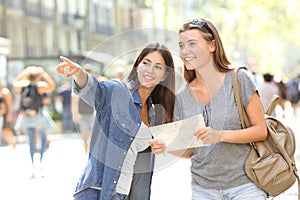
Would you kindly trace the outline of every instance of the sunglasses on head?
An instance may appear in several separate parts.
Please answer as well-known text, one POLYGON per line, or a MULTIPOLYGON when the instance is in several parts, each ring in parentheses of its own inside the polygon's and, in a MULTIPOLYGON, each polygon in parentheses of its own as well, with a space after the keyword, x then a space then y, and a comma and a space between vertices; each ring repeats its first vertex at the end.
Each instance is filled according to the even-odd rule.
POLYGON ((186 25, 195 26, 201 28, 205 28, 212 36, 214 40, 214 35, 206 20, 202 19, 195 19, 190 21, 189 21, 184 24, 186 25))

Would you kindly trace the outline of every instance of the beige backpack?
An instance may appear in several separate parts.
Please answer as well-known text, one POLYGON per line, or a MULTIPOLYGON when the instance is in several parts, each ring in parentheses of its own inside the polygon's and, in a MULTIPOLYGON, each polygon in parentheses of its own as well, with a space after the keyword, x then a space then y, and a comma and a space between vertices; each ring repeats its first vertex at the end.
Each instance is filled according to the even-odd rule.
MULTIPOLYGON (((261 142, 255 142, 250 144, 251 150, 245 162, 244 168, 247 175, 255 184, 267 193, 268 197, 273 197, 277 196, 292 186, 297 179, 298 183, 298 199, 300 200, 299 176, 298 175, 294 155, 296 147, 295 138, 293 131, 277 118, 270 116, 279 101, 279 96, 273 100, 266 112, 265 117, 268 132, 268 136, 266 140, 261 142)), ((237 73, 240 68, 247 69, 246 67, 240 67, 235 70, 232 81, 235 99, 238 107, 241 122, 243 128, 249 127, 250 123, 242 102, 242 98, 237 73)))

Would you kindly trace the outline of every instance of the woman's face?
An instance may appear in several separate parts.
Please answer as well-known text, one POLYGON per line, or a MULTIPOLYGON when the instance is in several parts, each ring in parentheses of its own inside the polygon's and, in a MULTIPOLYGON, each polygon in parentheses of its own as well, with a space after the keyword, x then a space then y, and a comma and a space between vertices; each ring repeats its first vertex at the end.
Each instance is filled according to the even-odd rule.
POLYGON ((154 51, 145 56, 141 62, 139 64, 137 68, 138 78, 140 85, 147 88, 153 88, 157 85, 167 77, 166 69, 166 65, 164 60, 160 53, 156 51, 154 51))
POLYGON ((202 35, 201 35, 200 31, 196 29, 191 29, 193 30, 188 30, 181 33, 180 32, 179 38, 180 56, 188 70, 194 70, 199 68, 204 67, 210 62, 212 61, 212 53, 213 53, 215 49, 215 45, 214 41, 210 42, 206 41, 202 35))

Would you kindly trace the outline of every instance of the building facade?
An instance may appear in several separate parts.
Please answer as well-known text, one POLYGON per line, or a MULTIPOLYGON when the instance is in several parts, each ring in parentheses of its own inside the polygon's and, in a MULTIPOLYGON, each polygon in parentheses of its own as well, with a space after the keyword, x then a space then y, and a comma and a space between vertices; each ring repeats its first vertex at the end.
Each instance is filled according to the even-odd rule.
MULTIPOLYGON (((20 65, 20 62, 26 62, 26 60, 56 57, 60 55, 82 55, 84 52, 93 50, 99 44, 121 31, 125 31, 141 25, 141 14, 144 10, 140 9, 140 3, 135 1, 115 0, 110 1, 96 0, 0 0, 0 36, 4 42, 0 43, 0 49, 7 48, 5 55, 9 61, 19 61, 14 63, 13 66, 20 65), (9 47, 7 47, 6 41, 10 41, 9 47)), ((121 46, 116 46, 117 50, 121 46)))

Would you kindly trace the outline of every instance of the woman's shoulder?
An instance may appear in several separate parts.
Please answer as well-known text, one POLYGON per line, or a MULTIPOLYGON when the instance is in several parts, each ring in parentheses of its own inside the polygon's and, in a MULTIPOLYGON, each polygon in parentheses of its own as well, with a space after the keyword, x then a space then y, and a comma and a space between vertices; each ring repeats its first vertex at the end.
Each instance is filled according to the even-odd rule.
MULTIPOLYGON (((246 67, 245 68, 243 67, 241 68, 237 71, 237 76, 237 77, 240 83, 240 84, 244 82, 248 82, 254 79, 252 72, 246 67)), ((231 73, 232 75, 231 77, 233 77, 233 75, 237 69, 236 67, 235 69, 227 72, 227 73, 231 73)))
POLYGON ((181 101, 185 102, 189 100, 191 97, 189 86, 189 84, 187 83, 183 85, 177 90, 176 95, 176 97, 175 97, 177 100, 177 102, 180 98, 181 100, 181 101))
POLYGON ((242 68, 238 70, 238 78, 244 79, 247 78, 252 78, 253 76, 253 75, 250 70, 246 67, 244 68, 242 68))
POLYGON ((116 93, 124 95, 123 93, 126 92, 127 94, 129 90, 130 91, 127 84, 126 83, 114 80, 109 80, 111 81, 99 81, 98 84, 98 90, 105 91, 108 93, 116 93))
POLYGON ((182 95, 187 92, 189 91, 189 84, 187 83, 183 84, 182 86, 177 89, 176 94, 177 95, 182 95))
POLYGON ((127 87, 126 83, 119 81, 115 80, 105 81, 100 80, 102 81, 99 81, 99 84, 105 86, 105 87, 114 88, 121 88, 126 87, 127 89, 127 87))

